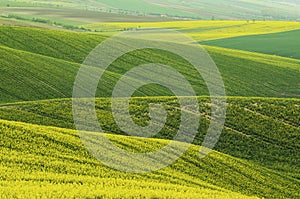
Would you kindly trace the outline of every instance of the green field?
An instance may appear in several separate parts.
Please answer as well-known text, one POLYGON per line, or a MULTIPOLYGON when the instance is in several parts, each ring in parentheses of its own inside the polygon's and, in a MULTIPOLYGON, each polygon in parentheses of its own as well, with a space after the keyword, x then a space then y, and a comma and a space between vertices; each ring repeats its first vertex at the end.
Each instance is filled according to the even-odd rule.
POLYGON ((203 42, 203 44, 208 45, 217 46, 226 48, 243 50, 247 51, 256 52, 275 55, 293 58, 300 59, 300 54, 299 50, 300 46, 300 30, 295 30, 293 31, 283 32, 270 34, 258 35, 246 36, 236 37, 224 39, 214 40, 203 42))
MULTIPOLYGON (((48 30, 18 27, 0 27, 0 40, 1 62, 1 80, 0 87, 2 94, 0 98, 0 102, 48 99, 57 98, 66 98, 71 97, 73 84, 80 64, 92 49, 106 37, 99 35, 48 30), (6 84, 9 80, 10 84, 6 84)), ((212 47, 206 47, 221 72, 225 84, 227 95, 232 96, 293 97, 298 97, 299 93, 299 65, 300 61, 296 60, 261 54, 252 53, 212 47), (260 71, 259 75, 256 71, 260 71)), ((208 95, 206 87, 201 77, 190 72, 191 66, 177 56, 166 52, 145 50, 140 52, 133 52, 118 59, 114 68, 109 69, 103 78, 104 87, 97 92, 97 96, 102 97, 110 96, 113 86, 122 74, 134 66, 139 64, 157 61, 164 64, 169 64, 173 66, 182 73, 192 84, 195 90, 198 95, 208 95), (135 61, 127 62, 134 57, 140 57, 135 61)), ((144 91, 142 91, 137 95, 144 95, 143 93, 150 95, 166 95, 165 90, 161 89, 157 89, 154 93, 150 87, 144 91)))
MULTIPOLYGON (((300 61, 297 57, 299 47, 297 43, 300 26, 299 22, 283 22, 209 21, 132 22, 86 23, 82 28, 100 31, 109 31, 105 35, 98 32, 81 32, 57 30, 55 26, 22 20, 4 19, 0 29, 0 198, 237 198, 299 198, 300 178, 300 61), (110 168, 94 158, 84 145, 75 127, 72 109, 72 94, 74 82, 79 68, 91 50, 115 32, 130 29, 134 30, 147 27, 158 27, 175 29, 190 36, 200 42, 205 40, 205 48, 216 63, 224 81, 226 92, 227 110, 225 124, 218 142, 212 152, 203 159, 199 159, 199 153, 211 121, 211 102, 206 84, 191 64, 178 55, 158 49, 145 49, 132 51, 121 56, 109 66, 100 80, 101 85, 96 92, 96 113, 99 124, 108 138, 117 146, 131 152, 151 152, 166 146, 176 135, 180 126, 181 116, 179 101, 183 96, 177 97, 168 89, 152 84, 140 88, 135 92, 130 101, 129 111, 133 121, 142 128, 150 124, 150 104, 160 104, 166 109, 167 119, 162 129, 150 138, 136 137, 130 136, 119 127, 113 116, 110 99, 114 86, 125 73, 136 66, 149 63, 158 63, 168 65, 180 72, 191 84, 196 93, 199 106, 199 126, 195 139, 185 154, 172 164, 164 168, 151 173, 139 174, 126 173, 110 168)), ((108 5, 130 10, 133 6, 122 1, 117 4, 100 0, 93 6, 108 5)), ((66 1, 61 6, 80 8, 82 1, 66 1)), ((83 118, 79 121, 88 131, 93 131, 88 118, 83 118)), ((193 107, 186 107, 182 111, 188 115, 197 114, 193 107)), ((138 2, 133 9, 145 9, 143 2, 138 2)), ((44 7, 55 6, 57 2, 49 1, 44 7)), ((154 127, 164 123, 161 118, 155 121, 154 127)), ((96 72, 100 70, 94 66, 85 66, 96 72)), ((254 1, 252 8, 265 3, 254 1)), ((187 143, 176 142, 178 149, 187 143)), ((47 1, 36 1, 38 7, 47 1)), ((62 20, 68 20, 66 16, 56 16, 62 20)), ((152 6, 155 1, 151 0, 146 2, 152 6)), ((126 117, 120 109, 118 115, 126 117)), ((95 74, 84 74, 89 78, 95 74)), ((250 4, 247 0, 240 4, 250 4)), ((155 4, 155 8, 163 6, 155 4)))
POLYGON ((74 8, 83 10, 111 12, 134 15, 156 15, 154 16, 167 15, 173 17, 206 19, 225 19, 229 20, 236 19, 246 19, 250 20, 254 19, 263 20, 299 20, 299 0, 293 0, 281 1, 277 0, 269 1, 235 0, 228 2, 220 0, 213 0, 208 2, 204 0, 189 0, 191 1, 167 0, 162 1, 154 0, 141 1, 135 0, 116 0, 112 1, 106 0, 92 0, 85 2, 78 0, 60 0, 56 1, 42 0, 37 1, 27 0, 1 0, 0 5, 5 6, 17 7, 18 6, 29 7, 74 8))

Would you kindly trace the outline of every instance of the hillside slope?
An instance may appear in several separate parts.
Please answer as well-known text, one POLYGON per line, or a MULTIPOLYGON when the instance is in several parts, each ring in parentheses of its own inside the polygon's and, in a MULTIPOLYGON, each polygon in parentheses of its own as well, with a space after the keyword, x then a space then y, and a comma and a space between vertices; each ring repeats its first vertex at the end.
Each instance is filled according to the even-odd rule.
MULTIPOLYGON (((167 118, 164 122, 159 116, 154 122, 154 126, 164 125, 162 129, 150 138, 145 138, 128 136, 117 124, 112 114, 110 97, 114 86, 121 76, 134 67, 146 63, 160 63, 172 66, 182 74, 192 85, 198 96, 200 117, 198 132, 193 143, 186 153, 172 164, 155 172, 142 174, 133 174, 112 169, 93 158, 82 142, 75 128, 72 109, 72 95, 73 85, 80 65, 91 50, 106 38, 96 34, 78 33, 22 27, 0 27, 0 187, 0 198, 131 198, 238 198, 300 198, 300 141, 300 60, 224 48, 204 46, 218 66, 224 80, 227 96, 227 114, 225 124, 220 138, 213 151, 203 159, 199 159, 199 151, 210 123, 211 103, 205 83, 188 62, 177 55, 162 50, 146 49, 139 51, 133 51, 122 56, 109 67, 102 77, 101 84, 96 93, 96 113, 99 123, 105 134, 115 145, 131 152, 148 152, 157 150, 168 144, 180 127, 182 111, 187 115, 195 115, 194 106, 187 105, 180 113, 179 100, 167 89, 153 84, 137 89, 130 102, 129 111, 133 121, 140 126, 148 126, 150 118, 149 109, 151 104, 161 104, 166 110, 167 118)), ((89 131, 93 131, 89 118, 85 117, 79 121, 89 131)), ((84 74, 90 78, 99 69, 93 66, 84 66, 92 69, 91 74, 84 74)), ((124 110, 117 109, 117 114, 124 118, 124 110)), ((186 143, 177 143, 174 152, 186 143)), ((95 144, 100 140, 89 140, 95 144)), ((81 106, 82 110, 86 110, 87 106, 81 106)), ((186 132, 190 131, 187 125, 186 132)))
MULTIPOLYGON (((131 174, 115 171, 105 166, 90 156, 80 141, 76 132, 69 130, 0 120, 1 150, 0 154, 1 160, 1 172, 0 176, 1 196, 5 197, 20 196, 28 197, 35 196, 52 198, 64 196, 81 197, 121 197, 130 197, 138 195, 146 198, 174 196, 185 198, 209 198, 214 197, 221 198, 250 198, 246 196, 253 196, 271 198, 286 196, 288 198, 295 198, 299 196, 297 192, 298 182, 292 178, 284 177, 279 173, 256 165, 249 162, 220 153, 214 152, 203 160, 198 159, 199 146, 192 146, 187 153, 172 165, 153 173, 143 174, 131 174), (16 190, 16 186, 21 188, 16 190), (138 191, 143 188, 143 192, 138 191)), ((134 146, 138 151, 146 146, 152 149, 164 145, 167 141, 149 139, 142 142, 143 146, 138 138, 109 135, 110 139, 119 143, 120 147, 129 150, 134 146)))
POLYGON ((43 55, 74 62, 82 63, 86 55, 102 41, 106 38, 104 36, 98 35, 78 33, 66 31, 48 30, 36 28, 22 27, 16 27, 0 26, 0 45, 5 46, 16 49, 26 51, 43 55))
MULTIPOLYGON (((239 98, 228 98, 227 113, 225 127, 218 143, 215 149, 223 153, 248 160, 265 167, 283 172, 288 176, 299 179, 300 167, 298 160, 300 157, 300 131, 299 116, 300 99, 280 99, 258 98, 239 98)), ((58 99, 54 100, 46 100, 42 101, 7 104, 0 106, 0 119, 24 122, 48 126, 54 126, 62 128, 75 129, 72 112, 72 103, 70 99, 58 99)), ((165 127, 155 135, 156 138, 171 139, 176 135, 180 122, 180 112, 178 111, 175 98, 156 97, 154 98, 136 98, 131 102, 130 110, 134 121, 139 125, 144 126, 148 124, 149 117, 148 114, 149 109, 148 104, 153 103, 158 103, 162 104, 167 108, 168 118, 165 127)), ((120 129, 112 116, 109 98, 96 100, 97 115, 99 119, 99 123, 103 130, 108 133, 128 135, 120 129)), ((193 144, 201 145, 209 125, 210 103, 209 98, 203 97, 198 97, 201 114, 198 133, 193 144)))
MULTIPOLYGON (((73 84, 79 67, 81 62, 96 45, 103 40, 102 36, 86 34, 69 33, 61 31, 56 31, 42 30, 31 28, 13 28, 1 27, 0 31, 7 33, 1 35, 0 43, 8 47, 0 46, 1 68, 0 81, 0 88, 3 94, 0 97, 0 102, 20 101, 71 97, 73 84), (11 37, 8 32, 13 33, 11 37)), ((222 75, 226 89, 227 96, 258 96, 281 97, 298 97, 300 85, 299 75, 300 61, 262 54, 212 47, 205 47, 213 58, 219 69, 222 75)), ((172 66, 180 72, 190 81, 198 95, 208 95, 206 87, 201 76, 197 74, 190 64, 178 56, 161 50, 145 50, 139 52, 135 51, 127 54, 119 58, 107 71, 103 77, 103 86, 97 92, 97 96, 102 97, 110 96, 114 85, 120 77, 128 70, 137 65, 156 62, 172 66)), ((156 88, 155 92, 150 88, 145 88, 136 94, 139 95, 170 95, 166 90, 156 88)))

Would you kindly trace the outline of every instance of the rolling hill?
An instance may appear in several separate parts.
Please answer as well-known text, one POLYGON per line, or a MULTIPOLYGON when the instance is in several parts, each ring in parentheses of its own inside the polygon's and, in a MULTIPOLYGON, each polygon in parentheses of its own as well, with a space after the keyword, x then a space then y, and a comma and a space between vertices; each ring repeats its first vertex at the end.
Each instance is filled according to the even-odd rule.
POLYGON ((105 39, 105 36, 89 34, 69 32, 70 31, 65 31, 47 30, 38 28, 18 27, 0 26, 0 45, 20 50, 38 54, 56 58, 67 61, 82 63, 84 59, 91 50, 96 47, 99 43, 105 39))
MULTIPOLYGON (((227 95, 227 115, 224 128, 214 151, 203 159, 199 159, 199 151, 210 123, 211 103, 205 83, 187 61, 177 55, 158 49, 145 49, 124 54, 110 66, 101 79, 102 87, 97 89, 96 113, 105 135, 117 146, 131 152, 151 152, 167 145, 176 134, 181 120, 178 99, 167 89, 151 85, 140 88, 131 99, 129 109, 133 121, 140 126, 147 126, 149 122, 149 105, 158 103, 166 107, 167 119, 162 129, 150 138, 134 137, 127 134, 120 129, 112 115, 110 97, 115 83, 129 70, 137 65, 154 62, 169 65, 179 71, 192 85, 198 96, 200 116, 198 132, 192 144, 185 154, 172 164, 155 172, 140 174, 127 173, 112 169, 94 158, 85 147, 75 129, 72 112, 72 94, 75 77, 81 64, 90 51, 107 37, 94 33, 82 33, 34 28, 0 26, 0 179, 0 198, 62 198, 66 197, 85 198, 183 198, 299 198, 300 176, 300 125, 299 121, 300 115, 300 60, 277 56, 218 47, 204 46, 218 66, 223 78, 227 95)), ((178 28, 174 22, 154 23, 146 23, 177 29, 194 36, 198 34, 206 35, 206 40, 230 37, 234 35, 246 35, 285 31, 299 29, 299 23, 264 22, 244 25, 238 21, 221 25, 220 20, 213 23, 199 22, 177 22, 178 28), (256 27, 255 31, 249 27, 256 27)), ((186 107, 183 111, 187 114, 194 114, 193 107, 186 107)), ((114 23, 116 28, 127 28, 129 24, 114 23)), ((160 125, 163 121, 157 119, 155 125, 160 125)), ((100 70, 92 66, 85 66, 95 70, 100 70)), ((134 28, 140 23, 131 23, 134 28)), ((177 143, 179 148, 186 143, 177 143)), ((91 129, 87 123, 86 130, 91 129)), ((89 77, 94 74, 85 74, 89 77)), ((66 0, 65 5, 70 6, 66 0)))
MULTIPOLYGON (((296 199, 299 195, 298 191, 299 184, 297 172, 288 174, 280 169, 272 169, 264 167, 251 160, 243 159, 217 152, 213 152, 203 160, 198 159, 199 146, 192 145, 184 156, 171 165, 154 173, 142 174, 129 174, 110 169, 90 156, 88 152, 82 144, 76 131, 54 127, 29 124, 11 121, 0 120, 1 142, 1 172, 0 176, 2 189, 0 194, 5 197, 15 197, 19 195, 29 197, 33 196, 56 197, 69 196, 76 197, 128 197, 138 196, 147 198, 171 196, 185 198, 197 197, 206 198, 216 197, 229 198, 252 198, 257 197, 274 198, 283 197, 296 199), (16 190, 15 186, 23 188, 16 190)), ((161 139, 146 139, 109 134, 109 138, 120 147, 127 150, 139 152, 159 148, 169 141, 161 139)), ((243 152, 254 149, 244 143, 247 148, 236 148, 237 152, 243 152)), ((289 141, 289 149, 297 151, 298 146, 289 141)), ((11 115, 17 116, 13 106, 17 107, 22 104, 11 105, 11 115)), ((47 113, 51 112, 53 102, 49 101, 47 113)), ((290 160, 295 161, 299 154, 291 154, 290 160)), ((286 165, 289 169, 298 167, 290 162, 286 165)), ((271 142, 271 148, 277 153, 276 143, 271 142)), ((233 141, 232 145, 237 144, 235 139, 225 138, 227 142, 233 141)), ((233 132, 237 136, 242 136, 242 133, 233 132)), ((244 136, 244 140, 255 134, 244 136)), ((282 139, 286 136, 277 132, 282 139)), ((264 138, 255 136, 257 141, 264 138)), ((31 103, 35 106, 41 102, 31 103)), ((282 104, 289 101, 278 101, 282 104)), ((277 155, 282 159, 285 155, 277 155)), ((257 158, 265 159, 264 155, 257 158)), ((262 151, 269 152, 266 148, 262 151)), ((284 148, 285 144, 280 146, 284 148)))
MULTIPOLYGON (((42 30, 33 28, 13 27, 0 27, 0 32, 2 31, 0 38, 1 76, 0 88, 2 92, 0 102, 32 100, 59 98, 67 98, 71 97, 73 84, 80 64, 91 50, 105 38, 103 36, 83 33, 71 33, 62 31, 46 30, 42 30)), ((221 73, 229 96, 253 96, 286 97, 297 97, 299 94, 299 61, 294 59, 290 59, 267 55, 206 46, 206 48, 218 66, 221 73)), ((161 63, 174 66, 178 70, 188 79, 195 88, 197 95, 208 95, 206 87, 201 77, 190 72, 187 68, 192 70, 189 64, 176 55, 161 51, 146 50, 139 52, 132 52, 118 59, 114 66, 107 71, 103 77, 103 81, 104 87, 97 92, 98 97, 103 97, 110 96, 113 86, 122 74, 134 66, 144 63, 159 61, 161 63), (126 60, 131 59, 130 63, 126 60)), ((166 90, 162 89, 157 89, 157 93, 153 93, 153 89, 149 88, 145 88, 146 90, 136 94, 139 95, 154 95, 166 95, 166 90)))
MULTIPOLYGON (((253 162, 262 166, 284 172, 288 175, 299 178, 300 167, 297 161, 299 158, 299 132, 299 107, 300 103, 299 99, 246 98, 236 97, 230 97, 227 101, 227 114, 224 131, 215 149, 221 152, 253 162)), ((72 112, 72 103, 70 99, 56 99, 54 100, 48 100, 7 104, 0 106, 0 119, 23 122, 47 126, 53 126, 70 129, 75 129, 72 112)), ((173 98, 163 98, 159 97, 151 98, 137 98, 133 100, 130 108, 133 119, 136 123, 142 126, 147 125, 148 118, 148 104, 153 103, 159 103, 168 108, 168 118, 166 125, 160 132, 156 134, 155 138, 170 139, 176 134, 180 120, 179 116, 180 114, 176 108, 176 100, 173 98)), ((128 135, 119 129, 111 113, 110 102, 108 98, 97 99, 96 107, 99 123, 104 131, 111 134, 128 135)), ((209 98, 203 97, 198 98, 201 112, 200 127, 193 144, 201 145, 209 124, 210 104, 209 98)))

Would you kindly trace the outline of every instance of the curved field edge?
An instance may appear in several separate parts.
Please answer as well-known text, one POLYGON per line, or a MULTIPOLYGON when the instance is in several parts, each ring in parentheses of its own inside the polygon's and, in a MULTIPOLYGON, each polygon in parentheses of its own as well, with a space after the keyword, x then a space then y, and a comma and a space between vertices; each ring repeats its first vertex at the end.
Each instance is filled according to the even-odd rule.
MULTIPOLYGON (((291 198, 299 196, 297 190, 299 182, 291 178, 284 177, 279 173, 244 160, 217 152, 212 153, 204 159, 199 159, 199 146, 192 145, 186 153, 173 164, 165 168, 152 173, 142 174, 133 174, 120 172, 107 167, 100 162, 91 157, 81 142, 76 131, 64 129, 0 120, 1 150, 1 187, 7 187, 1 194, 9 196, 18 195, 26 197, 25 189, 32 190, 38 188, 31 194, 53 197, 66 194, 64 189, 73 186, 69 195, 76 197, 85 197, 81 194, 87 194, 93 197, 101 195, 121 197, 116 193, 104 193, 94 188, 101 188, 106 191, 120 189, 120 194, 125 193, 129 197, 135 196, 140 188, 147 190, 137 196, 150 198, 158 195, 165 196, 170 195, 186 198, 196 196, 206 198, 210 196, 233 198, 248 198, 244 195, 271 198, 286 196, 291 198), (17 184, 26 186, 21 189, 16 189, 11 186, 17 184), (47 194, 44 186, 50 184, 47 194), (86 190, 95 190, 90 192, 86 190)), ((136 147, 143 149, 145 144, 149 147, 154 147, 166 145, 169 141, 154 139, 143 140, 142 146, 139 138, 116 135, 108 135, 111 140, 116 141, 125 149, 136 147)))

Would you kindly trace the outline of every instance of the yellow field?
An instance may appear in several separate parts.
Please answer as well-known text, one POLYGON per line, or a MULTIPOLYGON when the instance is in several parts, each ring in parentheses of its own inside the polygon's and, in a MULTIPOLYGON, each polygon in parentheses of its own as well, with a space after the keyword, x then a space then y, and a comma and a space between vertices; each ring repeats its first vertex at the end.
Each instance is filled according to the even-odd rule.
POLYGON ((93 24, 85 25, 83 27, 94 30, 103 31, 108 31, 128 29, 143 28, 169 28, 177 30, 192 36, 195 40, 200 41, 210 40, 240 36, 258 34, 263 34, 281 32, 292 30, 300 29, 300 22, 287 22, 265 21, 255 21, 257 22, 249 21, 187 21, 175 22, 133 22, 121 23, 117 22, 107 23, 97 23, 93 24))
MULTIPOLYGON (((120 172, 109 168, 99 162, 90 156, 82 144, 78 136, 76 131, 58 128, 27 124, 23 123, 0 120, 0 130, 5 137, 5 142, 10 144, 13 148, 1 148, 0 155, 1 159, 0 172, 0 198, 171 198, 201 198, 205 199, 214 198, 220 198, 253 199, 258 197, 246 195, 217 186, 201 180, 199 176, 203 174, 199 168, 187 163, 182 159, 178 160, 172 167, 167 167, 157 172, 146 174, 133 174, 120 172), (20 137, 13 140, 9 138, 20 134, 25 133, 26 135, 24 139, 20 137), (76 152, 67 147, 76 148, 76 152), (189 174, 194 172, 194 176, 189 174)), ((218 152, 213 152, 208 158, 219 163, 215 165, 232 164, 234 163, 241 171, 245 171, 256 166, 245 161, 218 152)), ((114 140, 119 140, 120 144, 125 143, 129 146, 142 146, 138 138, 134 138, 117 135, 110 135, 109 137, 114 140)), ((198 156, 200 146, 196 146, 192 145, 188 153, 185 157, 200 163, 198 156)), ((149 139, 145 143, 149 146, 162 145, 169 140, 161 140, 149 139)), ((254 173, 260 176, 266 175, 254 170, 254 173)), ((242 177, 237 176, 237 179, 242 177)))

